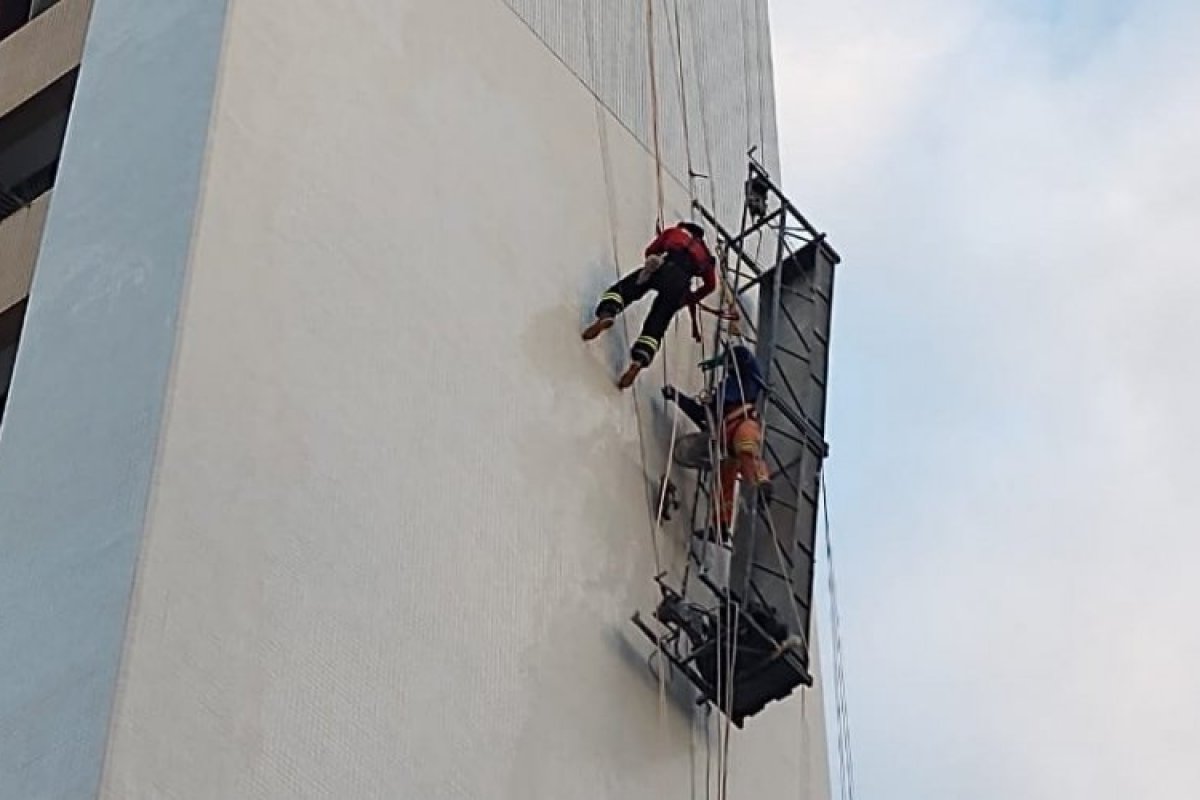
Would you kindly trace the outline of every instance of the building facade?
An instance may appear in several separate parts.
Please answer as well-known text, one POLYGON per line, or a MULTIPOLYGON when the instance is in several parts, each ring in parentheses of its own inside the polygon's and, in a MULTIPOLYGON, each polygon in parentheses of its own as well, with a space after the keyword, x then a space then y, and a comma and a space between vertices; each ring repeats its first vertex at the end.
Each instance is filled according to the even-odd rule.
POLYGON ((60 0, 0 39, 0 182, 12 200, 0 227, 0 350, 16 354, 0 437, 0 798, 645 798, 705 796, 725 779, 731 796, 827 798, 829 791, 820 681, 734 730, 690 701, 686 687, 654 677, 652 652, 628 623, 632 611, 654 606, 656 573, 681 569, 689 534, 678 520, 655 529, 649 491, 664 470, 673 421, 657 396, 662 382, 698 389, 697 356, 682 322, 631 394, 612 386, 625 357, 622 331, 585 346, 577 335, 602 287, 636 263, 659 218, 684 219, 695 196, 736 225, 748 148, 770 167, 777 166, 766 0, 474 0, 319 3, 308 0, 60 0), (34 127, 45 147, 34 157, 19 133, 34 127))

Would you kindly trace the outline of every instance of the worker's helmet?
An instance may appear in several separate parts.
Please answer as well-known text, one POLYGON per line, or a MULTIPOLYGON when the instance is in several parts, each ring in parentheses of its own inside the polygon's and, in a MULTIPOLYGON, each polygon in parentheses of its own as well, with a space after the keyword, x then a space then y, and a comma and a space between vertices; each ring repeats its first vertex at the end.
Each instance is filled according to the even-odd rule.
POLYGON ((682 228, 698 238, 703 239, 705 234, 703 227, 695 223, 688 221, 679 223, 678 227, 682 228))

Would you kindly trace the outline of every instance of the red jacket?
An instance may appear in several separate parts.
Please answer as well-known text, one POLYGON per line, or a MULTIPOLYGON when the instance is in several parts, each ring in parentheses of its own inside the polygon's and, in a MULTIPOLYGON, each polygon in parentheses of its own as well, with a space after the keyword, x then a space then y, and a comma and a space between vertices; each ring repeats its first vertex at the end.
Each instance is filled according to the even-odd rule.
POLYGON ((700 288, 689 293, 687 300, 688 305, 694 305, 713 291, 716 287, 716 270, 715 259, 702 239, 698 238, 682 227, 676 226, 666 229, 653 240, 644 252, 646 256, 671 253, 681 255, 687 259, 694 273, 702 277, 702 284, 700 288))

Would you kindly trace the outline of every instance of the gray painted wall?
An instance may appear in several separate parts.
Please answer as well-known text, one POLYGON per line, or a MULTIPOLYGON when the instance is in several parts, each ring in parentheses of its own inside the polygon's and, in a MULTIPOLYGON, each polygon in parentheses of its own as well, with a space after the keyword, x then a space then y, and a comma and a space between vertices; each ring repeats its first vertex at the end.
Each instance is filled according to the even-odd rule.
POLYGON ((9 800, 93 798, 98 786, 134 568, 141 539, 197 199, 224 14, 224 2, 181 0, 96 0, 74 109, 36 273, 9 406, 0 433, 0 797, 9 800))

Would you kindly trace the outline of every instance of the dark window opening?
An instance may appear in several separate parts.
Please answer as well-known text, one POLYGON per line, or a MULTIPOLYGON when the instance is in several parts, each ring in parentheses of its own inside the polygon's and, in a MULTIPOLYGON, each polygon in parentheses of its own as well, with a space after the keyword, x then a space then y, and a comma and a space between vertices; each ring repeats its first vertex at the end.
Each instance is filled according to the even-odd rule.
POLYGON ((0 4, 0 39, 4 38, 25 24, 31 17, 32 7, 36 4, 30 0, 3 0, 0 4))
POLYGON ((68 73, 0 119, 0 221, 30 204, 53 186, 67 126, 78 70, 68 73))
POLYGON ((17 349, 24 320, 27 302, 23 300, 0 314, 0 421, 3 417, 16 358, 17 349))
POLYGON ((33 0, 30 4, 31 8, 30 13, 30 19, 32 19, 59 2, 61 0, 33 0))
POLYGON ((28 22, 56 4, 60 0, 0 0, 0 41, 23 26, 28 22))

